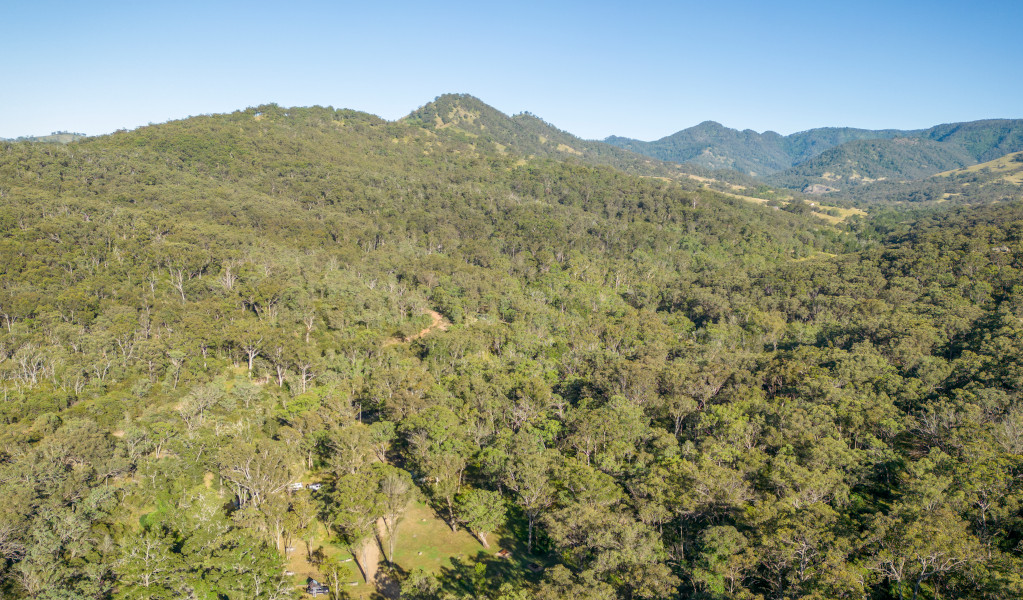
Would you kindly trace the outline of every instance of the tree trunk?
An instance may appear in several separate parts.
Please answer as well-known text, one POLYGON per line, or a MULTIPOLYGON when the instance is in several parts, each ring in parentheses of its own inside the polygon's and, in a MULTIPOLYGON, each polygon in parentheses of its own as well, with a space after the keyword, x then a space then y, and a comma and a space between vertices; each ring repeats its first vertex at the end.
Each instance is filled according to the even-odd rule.
POLYGON ((528 516, 528 541, 527 548, 530 553, 532 552, 533 546, 532 547, 533 539, 534 519, 532 516, 528 516))
POLYGON ((448 515, 449 525, 451 528, 453 533, 457 531, 457 520, 453 508, 452 497, 446 498, 448 509, 448 515))

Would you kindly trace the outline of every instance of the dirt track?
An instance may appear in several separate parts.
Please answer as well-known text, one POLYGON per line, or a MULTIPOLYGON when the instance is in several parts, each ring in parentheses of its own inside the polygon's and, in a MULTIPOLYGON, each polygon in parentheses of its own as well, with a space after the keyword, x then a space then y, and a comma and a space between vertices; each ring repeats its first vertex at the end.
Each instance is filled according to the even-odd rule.
POLYGON ((434 331, 438 330, 443 331, 447 329, 449 325, 441 314, 433 310, 428 310, 426 313, 430 315, 432 320, 430 326, 421 330, 419 333, 406 339, 406 342, 412 341, 423 337, 434 331))
POLYGON ((435 331, 444 331, 449 327, 449 323, 444 318, 441 314, 434 310, 428 310, 427 313, 431 318, 431 324, 416 334, 405 338, 394 338, 386 342, 385 346, 394 345, 400 343, 407 343, 422 338, 435 331))

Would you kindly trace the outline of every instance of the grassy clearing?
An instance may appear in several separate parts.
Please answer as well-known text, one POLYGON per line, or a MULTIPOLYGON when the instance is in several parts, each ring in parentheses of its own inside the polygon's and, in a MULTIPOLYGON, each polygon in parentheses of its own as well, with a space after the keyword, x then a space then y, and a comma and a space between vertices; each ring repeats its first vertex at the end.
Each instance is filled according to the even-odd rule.
MULTIPOLYGON (((326 579, 322 571, 308 560, 306 547, 304 542, 300 540, 294 540, 294 549, 286 558, 286 570, 294 573, 293 577, 296 587, 305 586, 309 578, 315 579, 322 582, 326 579)), ((336 558, 350 566, 352 572, 351 581, 358 581, 361 587, 365 588, 359 571, 352 558, 351 554, 346 547, 340 546, 327 541, 327 533, 322 524, 317 523, 317 530, 308 549, 311 553, 318 550, 325 556, 329 558, 336 558)))
MULTIPOLYGON (((813 215, 833 225, 843 222, 852 216, 861 215, 867 215, 865 211, 855 208, 847 208, 830 206, 819 204, 815 208, 822 210, 836 211, 839 215, 831 215, 816 211, 812 212, 813 215)), ((718 190, 713 191, 719 194, 738 199, 755 204, 766 205, 770 200, 762 198, 747 196, 725 192, 718 190)), ((782 203, 787 205, 787 202, 782 203)))
POLYGON ((399 523, 394 561, 404 570, 409 571, 419 568, 431 573, 439 573, 442 568, 451 566, 451 559, 463 559, 484 550, 481 544, 467 531, 461 528, 453 533, 446 523, 436 515, 432 509, 423 503, 414 503, 408 510, 399 523))
POLYGON ((822 205, 818 208, 837 211, 840 215, 836 216, 817 212, 812 213, 816 216, 833 224, 838 224, 853 216, 860 215, 866 215, 867 213, 862 210, 854 208, 847 208, 827 206, 822 205))
POLYGON ((834 258, 836 254, 824 252, 817 252, 817 253, 804 257, 792 259, 792 262, 803 262, 810 261, 822 258, 834 258))
POLYGON ((1015 161, 1017 157, 1023 155, 1023 153, 1012 153, 990 161, 969 166, 964 168, 942 172, 935 175, 937 177, 946 177, 959 174, 968 173, 974 173, 986 170, 995 175, 999 175, 998 179, 1014 184, 1023 184, 1023 163, 1015 161))
MULTIPOLYGON (((505 582, 540 579, 543 574, 531 572, 527 567, 531 562, 545 568, 551 564, 543 555, 529 555, 523 542, 526 526, 524 520, 513 514, 506 527, 488 536, 490 548, 486 548, 469 532, 461 527, 455 532, 425 502, 411 504, 399 523, 393 570, 402 575, 420 569, 436 576, 449 592, 462 594, 472 593, 474 589, 495 589, 505 582), (510 550, 512 556, 502 559, 495 555, 502 549, 510 550), (482 565, 481 572, 477 571, 477 563, 482 565)), ((358 584, 345 586, 344 591, 350 598, 361 600, 394 597, 393 581, 388 577, 384 552, 387 548, 386 539, 382 543, 377 581, 389 587, 379 590, 377 585, 365 582, 347 547, 328 540, 325 528, 319 524, 309 551, 318 550, 328 557, 335 557, 351 567, 350 581, 358 584)), ((286 569, 294 573, 295 588, 304 587, 309 578, 325 581, 324 573, 308 560, 304 542, 296 539, 294 549, 287 558, 286 569)))
POLYGON ((750 196, 746 196, 722 191, 718 190, 712 190, 716 193, 735 198, 748 202, 755 204, 763 205, 770 201, 766 199, 750 196))
MULTIPOLYGON (((425 560, 429 553, 424 549, 422 555, 415 554, 420 567, 438 577, 444 591, 457 596, 478 595, 483 591, 499 589, 502 584, 526 581, 536 582, 543 578, 542 571, 555 563, 551 558, 542 553, 532 554, 528 552, 525 544, 527 523, 521 512, 512 509, 506 526, 487 537, 491 547, 485 550, 480 543, 470 536, 472 543, 451 546, 438 553, 439 561, 425 560), (508 550, 511 554, 506 558, 498 558, 497 553, 502 550, 508 550), (527 566, 531 564, 537 565, 542 569, 538 572, 531 571, 527 566), (444 552, 458 551, 443 557, 444 552)), ((416 562, 402 562, 400 553, 396 553, 399 565, 405 570, 416 562)), ((428 520, 424 524, 431 528, 428 520)))

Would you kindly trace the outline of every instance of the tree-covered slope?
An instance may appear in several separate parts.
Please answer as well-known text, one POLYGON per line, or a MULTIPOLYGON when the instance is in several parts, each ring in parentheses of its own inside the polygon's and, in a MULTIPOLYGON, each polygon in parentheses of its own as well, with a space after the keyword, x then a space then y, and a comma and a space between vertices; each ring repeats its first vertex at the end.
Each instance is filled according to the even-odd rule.
MULTIPOLYGON (((1020 158, 1022 153, 1016 152, 994 160, 940 173, 919 180, 884 180, 872 182, 868 185, 846 186, 841 190, 822 196, 826 201, 836 203, 851 202, 865 206, 892 205, 904 205, 933 206, 941 204, 980 204, 1023 200, 1023 162, 1020 158)), ((800 180, 793 179, 793 184, 798 184, 800 180)))
POLYGON ((696 164, 711 169, 731 169, 747 174, 763 176, 782 171, 835 147, 851 141, 867 139, 885 139, 913 133, 895 130, 868 130, 849 128, 819 128, 784 136, 771 131, 760 133, 750 130, 740 131, 725 127, 713 121, 708 121, 652 142, 646 142, 613 136, 605 139, 606 143, 665 161, 696 164))
POLYGON ((749 130, 739 131, 725 127, 713 121, 708 121, 653 142, 645 142, 612 136, 605 139, 606 143, 667 161, 696 164, 711 169, 731 169, 747 174, 761 174, 781 170, 791 165, 791 160, 784 151, 782 137, 774 132, 759 133, 749 130))
POLYGON ((842 127, 828 127, 813 129, 792 134, 784 137, 784 145, 787 155, 791 157, 791 164, 796 165, 846 143, 868 140, 883 140, 901 137, 913 137, 920 132, 909 130, 897 130, 893 129, 877 130, 872 130, 842 127))
POLYGON ((916 181, 936 173, 994 159, 1009 153, 1023 150, 1023 120, 998 119, 940 125, 919 131, 867 130, 847 128, 820 128, 785 136, 770 132, 737 131, 709 121, 651 143, 615 137, 606 138, 606 143, 662 160, 703 166, 708 168, 731 169, 761 177, 771 184, 796 189, 817 185, 848 193, 851 186, 859 187, 877 180, 916 181))
POLYGON ((269 105, 225 115, 200 117, 62 145, 0 144, 0 594, 14 598, 294 598, 310 576, 352 595, 432 599, 902 598, 906 597, 1015 598, 1022 593, 1019 506, 1023 503, 1019 347, 1023 207, 1011 203, 937 213, 887 213, 843 227, 677 183, 480 139, 500 122, 475 130, 324 108, 290 109, 269 105), (410 534, 424 519, 442 525, 429 537, 410 534), (455 550, 450 536, 469 530, 455 550))
POLYGON ((583 140, 548 123, 529 113, 508 116, 472 96, 461 94, 446 94, 421 107, 402 120, 407 123, 455 136, 481 153, 512 154, 529 157, 544 157, 549 159, 595 166, 609 166, 633 174, 673 179, 687 189, 710 188, 733 195, 752 197, 752 194, 775 196, 792 195, 786 190, 768 189, 763 182, 729 169, 661 161, 624 149, 612 147, 605 143, 583 140))
POLYGON ((472 96, 464 94, 446 94, 414 111, 402 120, 434 130, 449 130, 448 134, 461 133, 467 137, 466 141, 481 146, 483 152, 510 153, 527 156, 583 162, 587 164, 611 166, 629 172, 646 175, 675 177, 681 174, 691 173, 706 174, 703 169, 655 160, 601 143, 583 140, 548 123, 529 113, 508 116, 472 96))
MULTIPOLYGON (((833 187, 848 195, 861 195, 850 190, 854 187, 874 184, 876 180, 903 182, 921 181, 940 172, 952 170, 999 158, 1009 153, 1023 151, 1023 120, 989 120, 937 126, 910 137, 852 142, 836 147, 780 173, 770 176, 766 179, 772 184, 801 190, 808 185, 823 184, 833 187)), ((891 186, 883 185, 879 189, 888 190, 891 186)))
POLYGON ((912 138, 896 138, 888 140, 867 140, 851 142, 838 146, 785 171, 770 176, 766 179, 772 184, 795 189, 802 189, 817 182, 843 189, 853 186, 868 184, 878 180, 892 180, 901 181, 922 179, 939 172, 960 168, 974 163, 973 157, 959 144, 938 142, 926 139, 912 138))
MULTIPOLYGON (((300 534, 271 515, 297 515, 300 498, 284 494, 281 485, 310 467, 332 482, 340 437, 363 431, 344 406, 362 405, 363 420, 391 423, 403 432, 392 448, 404 471, 430 469, 432 458, 413 453, 414 417, 427 410, 465 413, 480 397, 462 386, 491 385, 502 398, 521 386, 550 386, 554 359, 602 343, 608 314, 630 315, 659 302, 659 288, 682 272, 714 279, 719 272, 755 272, 767 263, 834 246, 836 234, 817 223, 706 192, 686 192, 677 183, 510 153, 483 154, 466 136, 346 111, 265 106, 228 115, 195 118, 60 146, 6 144, 0 147, 1 370, 4 383, 2 476, 5 490, 2 519, 5 595, 73 597, 209 595, 281 598, 280 535, 300 534), (423 328, 428 308, 442 312, 466 345, 446 368, 419 345, 393 344, 423 328), (279 474, 274 480, 237 478, 246 456, 279 474), (73 540, 56 537, 68 521, 77 529, 73 540), (144 552, 156 552, 162 568, 147 562, 144 552)), ((319 504, 340 545, 358 543, 334 500, 325 495, 319 504)), ((489 406, 481 443, 505 429, 506 406, 489 406)), ((336 488, 356 474, 339 467, 336 488)), ((459 423, 459 440, 470 430, 459 423)))
POLYGON ((1023 151, 1023 119, 993 119, 987 120, 940 125, 921 132, 920 137, 946 143, 954 143, 965 149, 976 162, 990 161, 1012 152, 1023 151))

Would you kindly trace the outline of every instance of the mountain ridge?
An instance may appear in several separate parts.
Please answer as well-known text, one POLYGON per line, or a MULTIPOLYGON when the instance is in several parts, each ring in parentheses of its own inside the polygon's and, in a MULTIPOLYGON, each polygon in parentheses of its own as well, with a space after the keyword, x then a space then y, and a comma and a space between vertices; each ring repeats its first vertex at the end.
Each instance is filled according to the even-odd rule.
POLYGON ((985 119, 976 121, 942 124, 919 130, 874 130, 834 127, 818 128, 783 136, 772 131, 760 133, 750 130, 738 131, 712 121, 707 121, 652 142, 645 142, 614 136, 606 138, 605 143, 668 161, 677 161, 712 168, 737 170, 771 184, 797 190, 826 188, 831 192, 841 192, 845 188, 869 185, 879 180, 918 181, 940 172, 964 167, 998 158, 1012 152, 1023 150, 1023 119, 985 119))
POLYGON ((696 166, 667 162, 595 141, 584 140, 556 126, 529 112, 507 115, 472 95, 450 93, 439 96, 397 121, 419 124, 430 130, 450 130, 464 133, 472 138, 475 143, 487 145, 502 154, 510 149, 524 155, 566 160, 578 159, 639 174, 674 177, 681 173, 707 175, 706 171, 696 166))
POLYGON ((672 179, 687 189, 710 188, 729 193, 763 187, 764 183, 736 171, 716 168, 708 168, 695 164, 664 161, 599 141, 582 139, 529 112, 508 115, 469 94, 443 94, 396 121, 405 123, 416 124, 429 130, 460 134, 483 152, 494 151, 500 154, 514 152, 524 156, 610 167, 631 174, 672 179))
POLYGON ((900 130, 892 129, 872 130, 847 127, 821 127, 785 135, 770 130, 760 133, 750 129, 740 130, 727 127, 714 121, 705 121, 697 125, 649 142, 614 136, 604 138, 606 143, 665 160, 689 160, 706 167, 728 168, 755 175, 765 175, 784 170, 836 146, 852 141, 867 139, 886 139, 914 135, 925 130, 900 130), (719 159, 715 160, 706 157, 707 149, 719 159))

